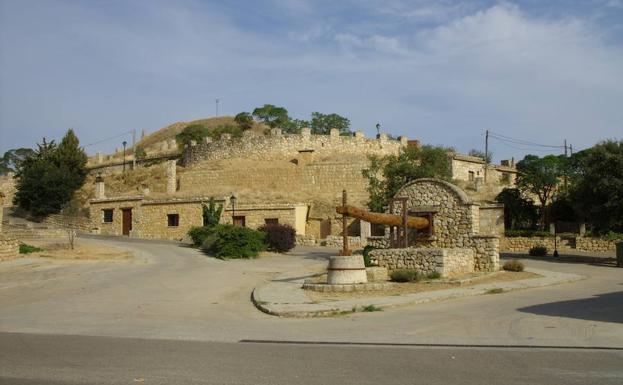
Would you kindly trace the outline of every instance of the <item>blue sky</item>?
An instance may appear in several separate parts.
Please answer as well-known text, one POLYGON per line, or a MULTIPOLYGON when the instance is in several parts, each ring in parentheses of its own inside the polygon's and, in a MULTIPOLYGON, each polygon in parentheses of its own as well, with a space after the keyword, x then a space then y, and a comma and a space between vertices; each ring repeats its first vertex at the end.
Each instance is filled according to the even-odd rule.
MULTIPOLYGON (((220 98, 220 114, 235 114, 268 103, 285 106, 293 117, 307 119, 312 111, 341 114, 351 119, 352 127, 374 136, 377 121, 384 131, 434 144, 453 146, 462 152, 484 147, 484 130, 540 144, 561 145, 565 137, 578 150, 605 138, 623 138, 623 0, 543 1, 328 1, 277 0, 267 1, 58 1, 0 0, 0 153, 15 147, 32 146, 44 136, 56 140, 71 126, 85 145, 134 129, 151 132, 176 121, 185 121, 215 115, 215 98, 220 98)), ((520 157, 529 152, 543 155, 549 148, 503 143, 493 138, 490 145, 496 159, 520 157)), ((89 153, 120 147, 122 138, 86 147, 89 153)))

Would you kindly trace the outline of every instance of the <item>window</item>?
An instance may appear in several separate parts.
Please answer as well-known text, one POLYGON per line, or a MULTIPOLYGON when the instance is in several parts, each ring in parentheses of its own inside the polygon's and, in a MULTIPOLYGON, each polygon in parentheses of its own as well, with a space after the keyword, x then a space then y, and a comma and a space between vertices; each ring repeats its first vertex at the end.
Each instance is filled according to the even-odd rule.
POLYGON ((233 225, 236 227, 245 227, 246 225, 246 220, 245 216, 234 216, 233 219, 233 225))
POLYGON ((179 225, 179 214, 169 214, 167 215, 168 225, 170 227, 178 227, 179 225))
POLYGON ((104 209, 102 210, 103 214, 103 222, 106 223, 112 223, 113 221, 113 209, 104 209))
POLYGON ((265 224, 268 225, 275 225, 279 224, 279 222, 278 218, 265 218, 265 224))
POLYGON ((475 176, 473 171, 468 171, 468 180, 470 181, 474 181, 475 176))

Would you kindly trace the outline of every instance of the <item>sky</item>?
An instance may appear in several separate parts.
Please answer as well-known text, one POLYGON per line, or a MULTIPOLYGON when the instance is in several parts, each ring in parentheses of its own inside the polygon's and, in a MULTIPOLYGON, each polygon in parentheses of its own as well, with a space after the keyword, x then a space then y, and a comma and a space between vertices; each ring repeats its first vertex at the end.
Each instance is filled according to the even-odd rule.
POLYGON ((533 154, 562 153, 565 138, 576 152, 605 139, 623 139, 623 0, 547 1, 429 1, 381 0, 305 1, 301 0, 215 1, 182 0, 68 1, 0 0, 0 153, 15 147, 32 147, 44 137, 59 140, 69 127, 74 129, 88 153, 113 150, 132 136, 118 136, 135 129, 149 133, 172 123, 214 116, 218 97, 220 115, 233 115, 269 103, 285 107, 293 118, 308 119, 313 111, 339 114, 350 119, 352 128, 373 137, 378 122, 382 131, 431 144, 455 147, 459 151, 484 150, 485 130, 492 131, 489 148, 496 160, 533 154))

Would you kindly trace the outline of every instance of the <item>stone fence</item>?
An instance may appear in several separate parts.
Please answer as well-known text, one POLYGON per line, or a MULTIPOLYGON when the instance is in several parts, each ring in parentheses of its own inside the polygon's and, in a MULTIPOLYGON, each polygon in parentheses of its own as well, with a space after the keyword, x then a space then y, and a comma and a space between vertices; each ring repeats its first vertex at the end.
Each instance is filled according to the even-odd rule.
POLYGON ((314 153, 320 155, 327 154, 373 154, 381 156, 399 153, 400 149, 408 145, 407 137, 401 137, 397 140, 390 139, 384 134, 380 134, 377 140, 366 138, 362 132, 357 132, 351 136, 341 136, 338 130, 332 129, 330 135, 313 135, 309 128, 304 128, 300 134, 284 134, 278 129, 272 129, 269 135, 260 135, 246 130, 241 138, 233 138, 225 133, 221 135, 220 140, 214 141, 210 138, 206 138, 200 143, 193 143, 185 149, 183 156, 184 165, 193 164, 203 160, 214 160, 239 157, 248 159, 265 160, 272 160, 299 157, 299 161, 309 162, 314 153))
MULTIPOLYGON (((612 241, 599 238, 578 236, 574 237, 561 237, 556 237, 557 249, 560 252, 580 251, 595 252, 608 252, 615 251, 616 247, 616 241, 612 241)), ((528 252, 532 247, 539 246, 543 246, 547 248, 550 253, 554 250, 554 236, 550 237, 502 237, 500 240, 500 250, 504 252, 528 252)))
POLYGON ((475 253, 473 249, 467 248, 404 248, 400 249, 379 249, 373 250, 369 253, 372 265, 384 267, 390 272, 399 269, 413 269, 418 271, 425 275, 436 272, 444 277, 473 272, 474 268, 475 253))

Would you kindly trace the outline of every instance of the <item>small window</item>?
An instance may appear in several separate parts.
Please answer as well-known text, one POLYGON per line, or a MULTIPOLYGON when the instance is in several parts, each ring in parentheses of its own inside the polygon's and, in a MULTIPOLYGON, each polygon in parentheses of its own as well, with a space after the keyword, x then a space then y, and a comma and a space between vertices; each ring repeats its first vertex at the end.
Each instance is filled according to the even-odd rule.
POLYGON ((168 214, 167 216, 168 222, 168 226, 171 227, 178 227, 179 225, 179 214, 168 214))
POLYGON ((246 225, 246 220, 245 216, 234 216, 233 219, 233 225, 236 227, 245 227, 246 225))
POLYGON ((468 180, 470 181, 474 181, 475 177, 475 175, 473 171, 469 171, 468 174, 468 180))
POLYGON ((103 214, 103 222, 106 223, 112 223, 113 221, 113 209, 104 209, 102 210, 103 214))
POLYGON ((268 225, 275 225, 279 224, 279 222, 278 218, 265 218, 265 224, 268 225))

